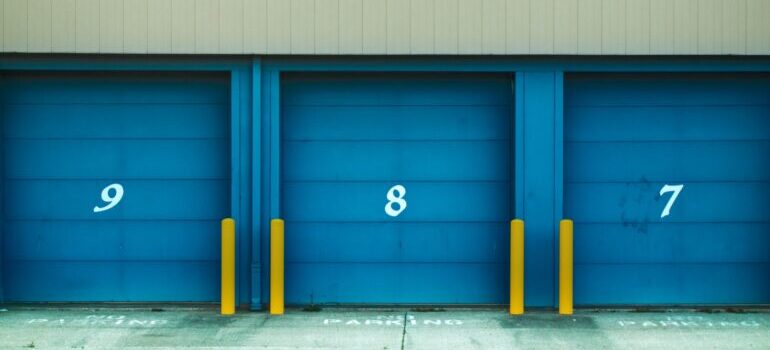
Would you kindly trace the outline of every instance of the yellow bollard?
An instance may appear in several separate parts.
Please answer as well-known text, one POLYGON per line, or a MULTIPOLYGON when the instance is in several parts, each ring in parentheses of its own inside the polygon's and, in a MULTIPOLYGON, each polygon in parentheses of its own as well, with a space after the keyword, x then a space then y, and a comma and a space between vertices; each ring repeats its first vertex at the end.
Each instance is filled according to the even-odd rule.
POLYGON ((270 255, 270 314, 275 315, 280 315, 284 313, 284 221, 281 219, 272 219, 271 224, 270 255))
POLYGON ((565 219, 560 221, 559 248, 559 314, 565 315, 569 315, 573 314, 573 224, 572 220, 565 219))
POLYGON ((226 218, 221 221, 221 302, 220 306, 222 315, 231 315, 235 313, 235 221, 231 218, 226 218))
POLYGON ((519 219, 515 219, 510 222, 510 301, 510 314, 515 315, 520 315, 524 313, 524 221, 519 219))

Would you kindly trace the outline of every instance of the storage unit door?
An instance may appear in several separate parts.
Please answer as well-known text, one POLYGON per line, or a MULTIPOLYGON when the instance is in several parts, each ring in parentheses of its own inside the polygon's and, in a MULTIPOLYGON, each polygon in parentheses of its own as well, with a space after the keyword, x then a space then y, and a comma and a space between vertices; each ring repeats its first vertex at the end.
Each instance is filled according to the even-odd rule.
POLYGON ((508 220, 510 216, 512 78, 508 75, 388 73, 384 74, 301 74, 282 76, 282 213, 286 220, 286 302, 292 304, 331 303, 446 303, 504 303, 508 292, 508 220))
POLYGON ((3 75, 2 232, 3 285, 5 301, 214 301, 219 299, 219 220, 229 213, 229 85, 226 77, 212 74, 120 73, 21 73, 3 75))
POLYGON ((770 303, 770 168, 770 74, 578 74, 567 77, 565 102, 565 215, 575 220, 575 303, 581 305, 610 304, 745 304, 770 303))

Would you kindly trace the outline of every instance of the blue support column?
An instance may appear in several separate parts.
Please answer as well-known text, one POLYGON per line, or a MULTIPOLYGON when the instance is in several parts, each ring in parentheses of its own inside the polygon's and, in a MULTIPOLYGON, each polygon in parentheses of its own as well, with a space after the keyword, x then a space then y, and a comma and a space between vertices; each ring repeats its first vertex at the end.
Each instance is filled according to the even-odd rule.
POLYGON ((250 225, 251 185, 250 176, 251 168, 250 163, 251 131, 250 104, 251 76, 247 65, 232 67, 231 72, 231 84, 230 88, 231 106, 231 215, 236 221, 236 306, 251 302, 249 278, 250 265, 249 252, 252 236, 248 234, 250 225))
POLYGON ((261 165, 262 139, 261 135, 262 125, 262 67, 260 58, 253 58, 251 70, 251 131, 252 142, 251 157, 251 208, 250 221, 251 243, 251 295, 250 306, 252 310, 262 310, 262 288, 261 237, 261 189, 262 178, 261 165))
POLYGON ((558 237, 558 223, 562 215, 562 194, 563 190, 562 171, 562 126, 563 72, 519 72, 516 76, 516 182, 516 216, 525 220, 526 225, 525 248, 525 305, 532 307, 555 307, 558 286, 556 282, 557 272, 556 256, 558 237))
POLYGON ((251 180, 251 169, 249 153, 251 141, 251 122, 250 101, 251 77, 248 66, 235 66, 230 72, 230 123, 231 141, 230 154, 231 158, 230 185, 230 216, 235 220, 236 252, 235 274, 236 278, 236 305, 246 304, 250 302, 249 250, 251 243, 251 237, 248 233, 251 225, 249 205, 251 205, 251 180))
POLYGON ((280 72, 275 71, 270 74, 271 84, 270 99, 271 97, 270 108, 270 182, 270 216, 267 221, 277 218, 281 218, 281 144, 280 91, 280 72))
MULTIPOLYGON (((230 161, 231 167, 230 175, 231 179, 230 208, 230 216, 235 220, 237 225, 243 217, 240 214, 241 204, 239 200, 241 191, 241 180, 240 173, 242 165, 240 157, 241 155, 241 119, 242 107, 240 103, 241 97, 241 73, 236 67, 230 71, 230 96, 231 102, 230 109, 231 115, 230 119, 231 139, 230 161)), ((238 256, 238 252, 236 249, 236 276, 239 276, 239 261, 244 257, 238 256)), ((243 297, 236 288, 236 294, 235 299, 236 305, 241 302, 243 297)), ((243 236, 236 225, 236 240, 239 240, 243 236)))
POLYGON ((4 124, 4 103, 5 105, 4 97, 5 89, 3 80, 4 76, 0 74, 0 304, 5 303, 4 294, 4 247, 4 239, 3 235, 4 219, 3 199, 4 193, 3 193, 5 177, 4 167, 3 169, 4 161, 3 155, 4 153, 4 144, 2 136, 5 133, 2 127, 4 124))
POLYGON ((240 165, 238 174, 240 185, 240 191, 238 196, 240 224, 236 222, 237 244, 237 276, 236 291, 238 296, 237 301, 237 306, 251 303, 252 295, 249 281, 251 280, 250 257, 252 238, 250 229, 252 220, 250 207, 252 204, 251 157, 252 137, 251 100, 252 78, 251 71, 248 65, 239 66, 239 82, 240 126, 239 159, 240 165))
POLYGON ((269 253, 270 219, 280 217, 280 127, 279 123, 280 107, 280 71, 268 68, 262 72, 261 117, 260 115, 261 128, 260 132, 261 138, 261 157, 260 161, 261 177, 261 187, 260 228, 262 273, 261 278, 261 301, 263 305, 269 302, 269 279, 270 257, 269 253))

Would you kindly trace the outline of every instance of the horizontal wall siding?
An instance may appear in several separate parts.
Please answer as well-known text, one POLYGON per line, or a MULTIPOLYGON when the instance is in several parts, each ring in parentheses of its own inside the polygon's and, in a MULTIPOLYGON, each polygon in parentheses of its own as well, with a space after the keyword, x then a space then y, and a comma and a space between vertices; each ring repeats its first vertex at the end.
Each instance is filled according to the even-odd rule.
POLYGON ((770 0, 195 0, 0 0, 0 49, 5 52, 253 54, 375 54, 452 55, 469 54, 690 55, 770 55, 770 0))

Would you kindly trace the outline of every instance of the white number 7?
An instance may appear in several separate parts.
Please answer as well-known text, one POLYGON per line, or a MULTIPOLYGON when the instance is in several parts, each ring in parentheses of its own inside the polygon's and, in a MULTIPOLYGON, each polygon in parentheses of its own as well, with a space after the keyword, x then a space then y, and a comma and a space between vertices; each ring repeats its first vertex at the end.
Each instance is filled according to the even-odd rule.
POLYGON ((683 184, 677 185, 670 185, 666 184, 660 189, 659 195, 661 196, 665 193, 669 192, 673 192, 672 196, 671 196, 663 210, 660 217, 663 218, 670 214, 670 210, 676 200, 681 192, 684 186, 683 184))

